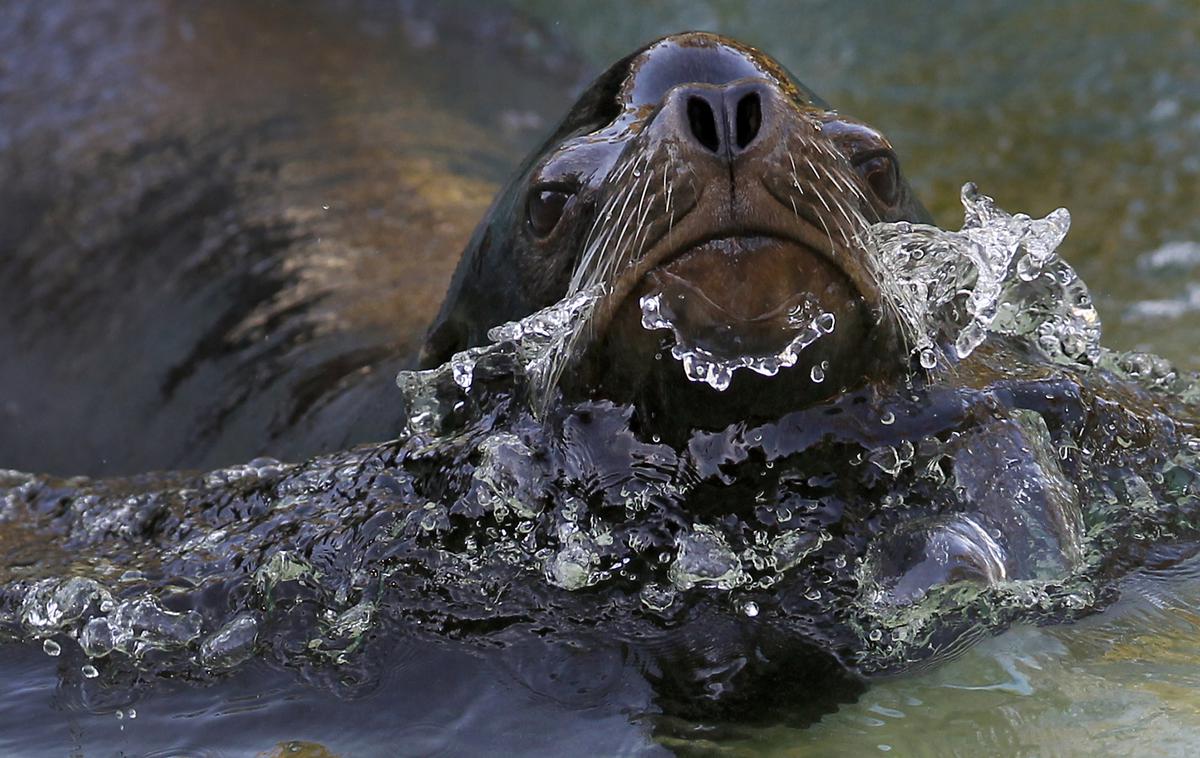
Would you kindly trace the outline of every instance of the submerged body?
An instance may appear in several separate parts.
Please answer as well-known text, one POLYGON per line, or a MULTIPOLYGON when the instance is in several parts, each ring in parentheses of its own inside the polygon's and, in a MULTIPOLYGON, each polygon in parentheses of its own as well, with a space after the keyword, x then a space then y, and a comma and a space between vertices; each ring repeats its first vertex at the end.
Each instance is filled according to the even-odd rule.
POLYGON ((1016 620, 1059 621, 1104 607, 1117 577, 1141 560, 1150 544, 1191 540, 1197 504, 1194 388, 1155 363, 1071 346, 1060 321, 1090 324, 1089 305, 1047 288, 1063 270, 1022 225, 975 198, 967 210, 1019 234, 995 279, 938 251, 963 252, 929 229, 928 260, 952 264, 935 279, 899 278, 875 231, 881 221, 901 236, 928 216, 912 196, 884 136, 831 110, 758 51, 711 35, 686 34, 655 42, 606 72, 500 196, 469 246, 423 353, 430 372, 402 375, 405 428, 400 439, 288 466, 267 460, 211 473, 86 482, 6 474, 2 514, 13 541, 38 554, 34 573, 17 560, 6 568, 1 623, 13 639, 69 637, 114 680, 141 667, 199 677, 219 674, 251 655, 270 655, 287 665, 337 667, 414 633, 494 645, 538 635, 583 645, 617 639, 642 663, 665 711, 686 715, 768 716, 778 707, 803 720, 862 687, 863 678, 930 662, 1016 620), (59 555, 44 554, 48 534, 64 545, 59 555))

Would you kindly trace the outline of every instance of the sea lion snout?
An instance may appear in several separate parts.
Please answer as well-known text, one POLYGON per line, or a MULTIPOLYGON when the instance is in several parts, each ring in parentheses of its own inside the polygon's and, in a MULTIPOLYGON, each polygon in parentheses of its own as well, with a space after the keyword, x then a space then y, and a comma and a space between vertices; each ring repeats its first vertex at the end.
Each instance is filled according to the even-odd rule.
POLYGON ((662 112, 656 117, 652 128, 661 130, 678 143, 701 154, 708 154, 719 160, 734 162, 746 154, 761 137, 770 136, 780 120, 771 117, 777 89, 766 79, 750 78, 723 85, 693 84, 676 87, 666 97, 662 112))

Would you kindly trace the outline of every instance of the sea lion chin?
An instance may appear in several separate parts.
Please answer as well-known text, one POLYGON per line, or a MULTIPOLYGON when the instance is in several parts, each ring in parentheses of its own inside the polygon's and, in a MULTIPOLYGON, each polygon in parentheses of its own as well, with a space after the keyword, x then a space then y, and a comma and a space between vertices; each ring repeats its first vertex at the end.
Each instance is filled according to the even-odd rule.
POLYGON ((532 155, 496 201, 465 252, 422 355, 425 366, 438 365, 459 350, 483 343, 489 327, 518 318, 582 290, 599 295, 578 333, 559 386, 569 396, 597 396, 637 405, 644 423, 709 429, 807 406, 868 382, 891 378, 908 362, 865 236, 870 225, 879 221, 931 221, 902 175, 891 144, 876 129, 838 114, 769 57, 735 41, 707 33, 685 33, 660 39, 613 65, 588 88, 547 142, 532 155))

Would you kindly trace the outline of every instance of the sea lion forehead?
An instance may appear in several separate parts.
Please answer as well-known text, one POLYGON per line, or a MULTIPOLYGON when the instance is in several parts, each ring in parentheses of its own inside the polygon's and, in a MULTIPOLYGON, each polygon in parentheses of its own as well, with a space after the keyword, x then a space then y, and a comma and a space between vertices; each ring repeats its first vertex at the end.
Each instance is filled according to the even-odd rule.
POLYGON ((627 75, 621 90, 621 100, 629 111, 659 104, 667 93, 677 86, 689 84, 721 85, 748 78, 768 79, 800 103, 823 109, 828 106, 809 89, 798 82, 777 62, 754 48, 720 35, 702 32, 688 32, 665 37, 650 44, 629 61, 627 75))

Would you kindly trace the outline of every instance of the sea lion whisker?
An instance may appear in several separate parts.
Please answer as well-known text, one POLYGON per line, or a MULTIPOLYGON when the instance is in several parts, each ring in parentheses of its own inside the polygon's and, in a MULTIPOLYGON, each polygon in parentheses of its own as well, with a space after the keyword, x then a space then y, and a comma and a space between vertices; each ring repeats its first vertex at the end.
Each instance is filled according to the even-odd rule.
MULTIPOLYGON (((569 288, 571 293, 575 293, 581 290, 583 285, 583 278, 581 274, 591 269, 597 253, 600 242, 595 236, 597 231, 602 228, 603 221, 620 197, 621 193, 613 193, 601 207, 594 218, 583 247, 584 252, 573 274, 569 288)), ((606 229, 611 232, 611 226, 606 229)))
POLYGON ((640 261, 643 256, 645 244, 649 237, 649 230, 652 225, 646 224, 646 219, 654 203, 656 196, 651 196, 650 202, 646 204, 638 220, 638 224, 639 230, 632 243, 632 247, 637 247, 637 254, 635 259, 640 261), (639 236, 641 240, 639 245, 639 236))
POLYGON ((824 167, 819 167, 823 172, 826 179, 831 183, 840 191, 845 191, 845 189, 842 185, 840 180, 835 173, 824 167))
POLYGON ((668 234, 673 228, 673 224, 674 214, 672 208, 672 199, 674 183, 673 181, 668 183, 666 194, 665 212, 671 215, 671 222, 668 229, 668 234))
MULTIPOLYGON (((843 202, 839 199, 835 198, 835 204, 848 226, 852 229, 856 228, 843 202)), ((849 247, 849 241, 847 238, 846 242, 849 247)), ((845 234, 844 230, 842 234, 845 234)))
MULTIPOLYGON (((832 236, 828 225, 824 217, 818 213, 815 217, 820 221, 826 232, 829 243, 830 254, 835 253, 835 248, 832 236)), ((818 197, 821 197, 821 193, 818 192, 818 197)), ((826 206, 826 207, 828 211, 828 206, 826 206)))
POLYGON ((815 177, 818 181, 822 178, 818 170, 809 157, 805 157, 805 161, 809 167, 815 177))
POLYGON ((814 187, 815 193, 828 213, 832 214, 832 209, 828 203, 823 193, 818 188, 814 187))
MULTIPOLYGON (((619 270, 626 261, 627 248, 623 248, 622 244, 629 229, 629 224, 636 217, 641 201, 639 201, 639 205, 631 209, 630 213, 626 216, 624 207, 622 210, 622 219, 624 219, 620 234, 615 247, 613 259, 614 261, 614 271, 619 270)), ((652 175, 648 175, 643 182, 643 190, 641 196, 643 200, 652 175)))
MULTIPOLYGON (((654 196, 651 196, 651 202, 646 204, 646 195, 653 177, 653 171, 647 177, 644 183, 638 206, 638 221, 639 233, 644 227, 644 222, 650 208, 653 204, 654 196)), ((636 244, 637 236, 635 236, 633 243, 636 244)))
MULTIPOLYGON (((572 292, 578 292, 585 288, 584 284, 595 284, 598 279, 602 281, 605 275, 593 266, 598 257, 602 268, 606 262, 608 247, 624 213, 624 204, 616 223, 607 224, 604 233, 597 242, 597 247, 591 252, 587 254, 587 266, 580 265, 577 269, 577 276, 572 278, 572 292)), ((610 203, 606 204, 607 210, 597 216, 596 223, 605 223, 608 219, 617 203, 623 200, 626 205, 632 194, 633 185, 629 185, 613 196, 610 203)))

